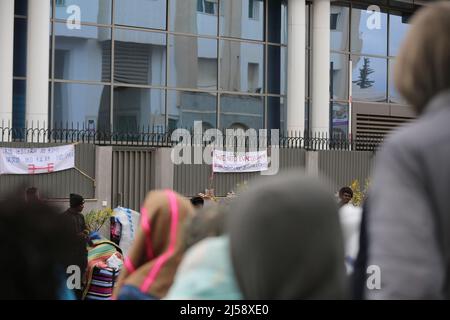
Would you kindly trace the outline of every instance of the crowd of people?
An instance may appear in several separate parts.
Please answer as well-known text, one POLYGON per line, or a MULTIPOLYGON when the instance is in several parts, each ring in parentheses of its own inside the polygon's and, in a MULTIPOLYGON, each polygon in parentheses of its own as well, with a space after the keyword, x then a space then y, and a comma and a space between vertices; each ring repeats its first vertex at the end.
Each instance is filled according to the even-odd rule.
POLYGON ((101 241, 88 232, 83 216, 84 198, 79 195, 70 195, 70 208, 62 214, 41 200, 37 188, 28 189, 25 196, 12 196, 0 202, 0 267, 3 278, 0 299, 84 299, 89 283, 87 274, 92 275, 92 261, 114 260, 120 271, 109 298, 116 300, 205 299, 221 300, 244 299, 257 300, 294 299, 450 299, 450 205, 446 198, 450 191, 450 128, 447 124, 450 120, 450 3, 444 2, 422 8, 413 18, 409 34, 396 61, 396 84, 399 91, 418 112, 418 119, 391 135, 377 156, 369 195, 361 209, 352 205, 353 190, 347 186, 340 190, 338 203, 318 179, 306 176, 297 171, 285 172, 269 179, 257 180, 246 190, 221 204, 201 197, 188 199, 171 190, 153 191, 148 193, 140 211, 140 222, 130 249, 123 256, 119 246, 105 240, 101 241), (81 269, 82 287, 68 287, 67 268, 75 265, 81 269), (371 265, 380 269, 380 285, 373 287, 367 285, 371 265), (104 244, 94 255, 90 250, 104 244))

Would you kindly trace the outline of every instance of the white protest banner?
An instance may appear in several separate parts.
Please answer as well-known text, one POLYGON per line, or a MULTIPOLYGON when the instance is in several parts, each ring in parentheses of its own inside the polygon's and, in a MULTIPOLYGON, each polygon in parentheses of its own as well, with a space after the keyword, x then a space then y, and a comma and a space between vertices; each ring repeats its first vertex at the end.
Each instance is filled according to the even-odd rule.
POLYGON ((75 149, 74 145, 69 145, 65 146, 44 148, 0 148, 0 174, 9 174, 30 175, 56 172, 70 169, 75 167, 75 149))
POLYGON ((237 153, 219 150, 214 150, 213 155, 213 172, 222 173, 231 173, 254 172, 268 171, 268 161, 267 150, 263 151, 255 152, 237 153))

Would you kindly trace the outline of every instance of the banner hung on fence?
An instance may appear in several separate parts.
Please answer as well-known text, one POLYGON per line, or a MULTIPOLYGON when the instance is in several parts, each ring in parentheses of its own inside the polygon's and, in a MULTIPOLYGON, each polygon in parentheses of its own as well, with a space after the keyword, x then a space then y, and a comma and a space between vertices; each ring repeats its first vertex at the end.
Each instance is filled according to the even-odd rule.
POLYGON ((237 153, 220 150, 214 150, 213 155, 213 172, 220 173, 232 173, 255 172, 260 172, 268 170, 268 161, 267 150, 255 152, 237 153))
POLYGON ((0 148, 0 174, 14 174, 25 175, 46 174, 70 169, 75 167, 75 145, 64 146, 45 148, 0 148))

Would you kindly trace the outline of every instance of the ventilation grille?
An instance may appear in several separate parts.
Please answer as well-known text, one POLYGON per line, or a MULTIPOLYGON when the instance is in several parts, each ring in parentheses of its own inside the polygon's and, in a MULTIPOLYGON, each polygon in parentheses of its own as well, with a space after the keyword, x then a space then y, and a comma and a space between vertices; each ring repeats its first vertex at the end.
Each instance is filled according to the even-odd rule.
POLYGON ((383 137, 395 128, 411 121, 414 118, 383 115, 357 114, 356 117, 356 139, 379 139, 383 137))

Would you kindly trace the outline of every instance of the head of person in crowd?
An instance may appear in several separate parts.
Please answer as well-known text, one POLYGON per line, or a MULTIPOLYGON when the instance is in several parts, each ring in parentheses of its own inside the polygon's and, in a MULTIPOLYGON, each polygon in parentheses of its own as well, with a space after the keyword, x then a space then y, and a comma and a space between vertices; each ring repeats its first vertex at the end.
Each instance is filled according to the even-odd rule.
POLYGON ((349 187, 342 187, 339 192, 340 206, 348 205, 353 198, 353 192, 351 188, 349 187))
POLYGON ((191 247, 186 253, 177 271, 174 283, 165 299, 170 300, 239 300, 243 298, 236 282, 233 269, 231 263, 229 248, 229 237, 225 235, 220 236, 210 236, 200 241, 191 247))
POLYGON ((241 195, 231 207, 227 223, 230 239, 231 261, 239 288, 245 299, 255 300, 310 299, 347 299, 347 287, 344 260, 344 249, 342 233, 338 215, 338 209, 333 197, 320 182, 297 172, 288 172, 267 180, 262 180, 241 195))
POLYGON ((192 217, 186 221, 186 226, 185 224, 186 232, 185 244, 186 250, 202 240, 208 237, 215 237, 220 236, 224 233, 225 223, 225 206, 214 203, 210 203, 209 205, 204 207, 201 209, 196 211, 192 217))
POLYGON ((70 208, 71 208, 79 212, 82 212, 84 209, 84 205, 85 201, 83 197, 81 195, 75 194, 70 194, 70 208))
POLYGON ((26 201, 28 202, 32 202, 39 201, 40 199, 39 193, 38 189, 34 187, 31 187, 26 189, 26 201))
POLYGON ((203 207, 204 205, 204 201, 203 197, 199 196, 196 196, 191 198, 191 204, 195 207, 193 208, 199 209, 203 207))
POLYGON ((2 253, 0 257, 0 272, 2 276, 2 290, 0 290, 0 300, 53 300, 74 297, 68 289, 66 280, 71 274, 67 274, 68 267, 74 265, 73 252, 81 252, 85 245, 79 238, 70 231, 70 227, 63 220, 57 209, 42 202, 28 202, 24 200, 22 191, 8 197, 0 203, 0 249, 2 253))
POLYGON ((193 215, 194 209, 190 201, 172 191, 167 190, 150 192, 147 196, 141 210, 141 222, 133 244, 130 248, 113 294, 114 299, 125 300, 152 300, 164 298, 171 286, 177 269, 185 250, 185 222, 193 215))
POLYGON ((395 84, 400 94, 405 98, 408 103, 414 107, 419 114, 423 112, 436 95, 450 89, 450 18, 450 2, 446 2, 442 1, 421 9, 411 20, 410 29, 403 43, 396 61, 395 72, 395 84))

